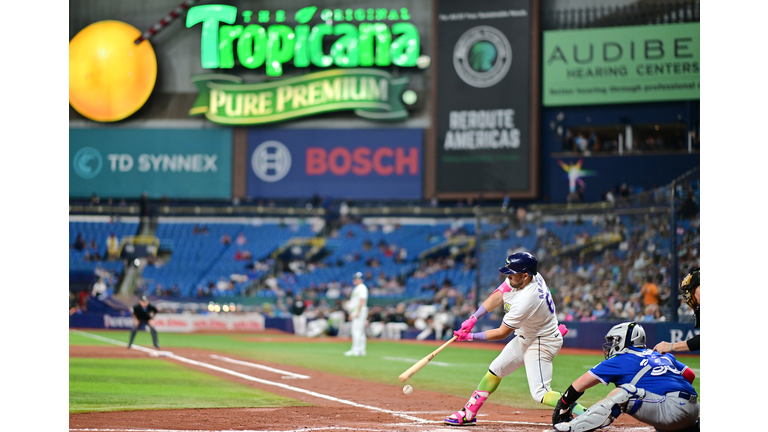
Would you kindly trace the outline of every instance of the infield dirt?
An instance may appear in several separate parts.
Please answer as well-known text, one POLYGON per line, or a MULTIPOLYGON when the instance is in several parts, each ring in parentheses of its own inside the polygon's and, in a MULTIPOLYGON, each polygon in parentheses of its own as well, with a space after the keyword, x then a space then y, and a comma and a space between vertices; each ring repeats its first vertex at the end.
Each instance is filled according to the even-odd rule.
MULTIPOLYGON (((403 395, 401 383, 390 385, 335 375, 294 366, 259 361, 255 363, 312 377, 308 379, 282 379, 279 374, 218 360, 211 355, 225 355, 204 349, 172 349, 174 355, 223 368, 264 380, 279 383, 362 405, 355 406, 276 386, 252 381, 222 372, 176 360, 172 357, 158 357, 162 360, 172 362, 232 381, 314 405, 306 407, 166 410, 158 411, 129 411, 74 414, 69 415, 69 430, 107 431, 111 432, 143 430, 156 432, 186 430, 205 431, 246 430, 285 431, 313 430, 406 431, 454 431, 463 429, 444 425, 441 420, 464 405, 469 396, 461 397, 416 389, 409 395, 403 395)), ((551 409, 527 410, 487 402, 480 413, 477 426, 472 427, 470 431, 517 431, 522 432, 547 430, 551 422, 551 409)), ((123 347, 95 346, 70 346, 69 357, 112 358, 147 358, 150 354, 137 350, 127 350, 123 347)), ((624 414, 610 428, 615 431, 653 431, 649 427, 624 414)), ((248 362, 255 361, 226 354, 227 357, 248 362)))

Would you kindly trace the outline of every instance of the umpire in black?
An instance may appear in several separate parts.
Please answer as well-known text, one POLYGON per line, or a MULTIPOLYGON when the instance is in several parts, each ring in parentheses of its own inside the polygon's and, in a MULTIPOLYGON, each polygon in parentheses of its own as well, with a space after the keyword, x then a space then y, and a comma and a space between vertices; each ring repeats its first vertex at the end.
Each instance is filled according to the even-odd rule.
MULTIPOLYGON (((683 297, 688 305, 693 309, 695 317, 695 324, 694 328, 700 328, 700 269, 696 267, 691 269, 681 283, 681 289, 683 297)), ((696 351, 700 350, 700 335, 696 335, 685 341, 677 342, 673 344, 669 342, 660 342, 653 349, 662 354, 673 351, 696 351)))
POLYGON ((159 350, 160 348, 158 343, 157 332, 153 325, 153 319, 158 310, 156 307, 150 304, 146 296, 142 295, 138 304, 134 306, 132 312, 134 324, 130 334, 130 338, 128 344, 128 348, 131 348, 136 333, 142 325, 147 326, 150 330, 152 337, 154 347, 159 350))

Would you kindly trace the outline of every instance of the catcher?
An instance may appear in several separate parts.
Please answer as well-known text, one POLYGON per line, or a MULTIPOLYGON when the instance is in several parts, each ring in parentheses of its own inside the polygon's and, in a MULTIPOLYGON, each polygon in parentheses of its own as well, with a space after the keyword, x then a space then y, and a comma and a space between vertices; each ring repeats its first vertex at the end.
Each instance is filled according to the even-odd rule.
POLYGON ((606 359, 591 369, 571 384, 558 402, 553 413, 554 432, 588 432, 608 426, 623 412, 638 420, 654 427, 656 431, 699 431, 698 419, 700 408, 696 391, 691 384, 695 377, 694 372, 670 354, 661 354, 645 348, 646 335, 642 326, 634 322, 626 322, 612 327, 605 337, 607 342, 602 345, 606 359), (613 383, 617 386, 604 398, 573 420, 572 408, 578 399, 585 391, 599 383, 607 385, 613 383))
MULTIPOLYGON (((682 295, 688 305, 693 309, 695 316, 695 324, 694 328, 700 328, 700 269, 696 266, 686 275, 681 284, 682 295)), ((673 344, 669 342, 660 342, 653 349, 662 354, 674 351, 697 351, 700 349, 699 334, 685 341, 678 342, 673 344)))

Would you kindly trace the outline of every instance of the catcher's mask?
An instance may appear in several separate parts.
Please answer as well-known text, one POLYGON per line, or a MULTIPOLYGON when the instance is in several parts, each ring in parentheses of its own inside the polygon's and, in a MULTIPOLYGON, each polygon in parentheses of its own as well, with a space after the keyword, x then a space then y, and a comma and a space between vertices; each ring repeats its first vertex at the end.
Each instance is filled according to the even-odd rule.
POLYGON ((606 359, 616 354, 624 352, 630 347, 645 348, 646 335, 643 327, 635 322, 625 322, 612 327, 605 336, 607 342, 603 344, 604 355, 606 359))
POLYGON ((697 304, 696 300, 693 294, 696 288, 700 286, 700 272, 698 267, 693 267, 689 272, 682 281, 681 286, 682 295, 686 302, 691 308, 695 308, 697 304))

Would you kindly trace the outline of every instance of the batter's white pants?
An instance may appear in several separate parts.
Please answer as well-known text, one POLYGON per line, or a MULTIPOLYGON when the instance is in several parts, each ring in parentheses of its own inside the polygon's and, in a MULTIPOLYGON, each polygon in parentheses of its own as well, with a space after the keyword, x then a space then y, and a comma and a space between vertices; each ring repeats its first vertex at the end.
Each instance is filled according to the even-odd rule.
POLYGON ((294 331, 295 334, 299 336, 305 336, 306 334, 307 319, 305 315, 292 315, 292 319, 294 331))
POLYGON ((559 352, 564 341, 558 330, 552 336, 527 338, 520 335, 513 338, 491 364, 489 370, 500 378, 504 378, 523 366, 525 367, 530 392, 533 399, 538 402, 542 402, 544 395, 551 390, 550 386, 553 372, 553 359, 559 352))
POLYGON ((365 326, 367 318, 367 314, 360 313, 358 317, 351 320, 351 328, 352 346, 351 351, 357 355, 366 355, 366 331, 365 326))

